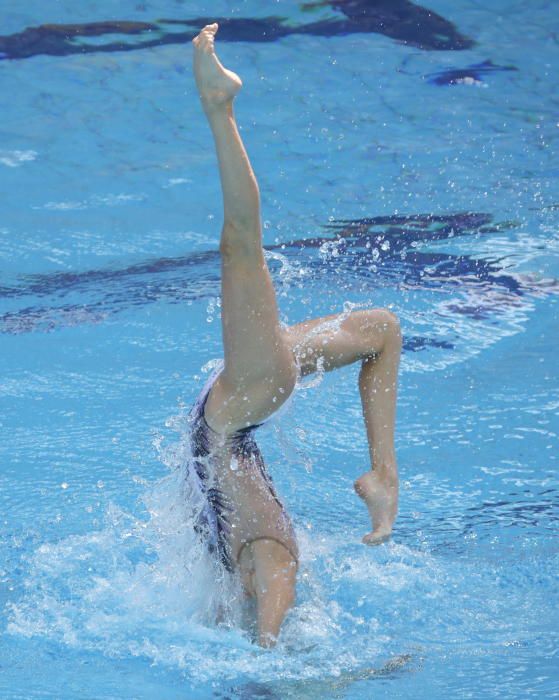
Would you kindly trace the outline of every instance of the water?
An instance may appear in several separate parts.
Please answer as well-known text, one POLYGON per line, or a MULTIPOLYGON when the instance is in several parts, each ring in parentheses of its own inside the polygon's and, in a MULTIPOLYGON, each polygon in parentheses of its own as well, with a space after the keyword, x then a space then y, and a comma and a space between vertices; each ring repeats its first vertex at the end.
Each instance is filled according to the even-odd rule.
POLYGON ((559 496, 556 459, 558 420, 556 341, 558 316, 557 21, 552 3, 429 3, 446 22, 428 18, 418 5, 397 4, 417 32, 404 37, 397 21, 358 32, 341 7, 214 2, 215 17, 233 17, 220 54, 245 80, 236 111, 261 185, 265 238, 284 323, 366 306, 388 306, 400 316, 405 337, 397 435, 402 484, 400 513, 393 542, 372 550, 359 544, 368 520, 350 485, 367 464, 354 367, 306 382, 279 423, 261 430, 259 440, 279 491, 295 521, 302 554, 298 598, 275 651, 255 648, 234 607, 220 629, 209 622, 227 583, 219 581, 192 538, 178 474, 184 417, 220 351, 218 240, 221 204, 214 157, 191 77, 187 24, 160 23, 150 31, 110 26, 68 39, 51 29, 28 41, 23 30, 43 24, 81 24, 117 19, 146 23, 204 17, 207 7, 162 1, 156 4, 119 2, 118 18, 107 2, 8 7, 0 41, 0 81, 9 100, 3 109, 0 172, 4 209, 0 225, 1 295, 0 600, 2 615, 0 694, 3 698, 341 698, 400 697, 543 698, 559 696, 557 587, 559 496), (162 45, 140 48, 155 37, 162 45))

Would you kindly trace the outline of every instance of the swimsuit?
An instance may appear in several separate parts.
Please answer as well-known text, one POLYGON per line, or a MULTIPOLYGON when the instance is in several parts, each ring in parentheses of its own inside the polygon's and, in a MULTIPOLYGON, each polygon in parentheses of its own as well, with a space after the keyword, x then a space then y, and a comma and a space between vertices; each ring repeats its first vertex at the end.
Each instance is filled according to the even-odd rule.
MULTIPOLYGON (((206 382, 189 414, 191 458, 186 476, 199 495, 202 505, 196 517, 195 529, 210 551, 229 572, 233 571, 245 546, 259 539, 269 539, 281 543, 298 562, 298 552, 292 523, 276 493, 273 484, 253 435, 255 429, 267 421, 241 429, 229 435, 217 433, 207 423, 204 412, 205 405, 211 389, 223 366, 221 362, 206 382)), ((274 416, 287 406, 288 398, 274 416)))

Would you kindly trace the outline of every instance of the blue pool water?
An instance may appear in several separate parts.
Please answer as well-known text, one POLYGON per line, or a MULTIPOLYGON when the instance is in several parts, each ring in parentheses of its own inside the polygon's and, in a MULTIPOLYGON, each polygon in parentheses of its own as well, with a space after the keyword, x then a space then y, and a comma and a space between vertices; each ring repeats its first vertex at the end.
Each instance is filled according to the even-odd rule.
POLYGON ((236 112, 261 185, 265 241, 285 323, 346 309, 386 305, 400 316, 404 333, 397 443, 402 483, 400 513, 392 542, 372 550, 359 544, 368 520, 350 485, 366 466, 367 451, 357 392, 357 366, 302 385, 287 415, 261 431, 260 442, 279 491, 295 521, 303 558, 297 598, 276 651, 258 650, 233 614, 228 627, 216 628, 207 621, 218 592, 202 563, 192 564, 193 538, 180 496, 181 441, 187 411, 220 351, 218 253, 221 204, 215 158, 191 78, 189 38, 207 15, 207 2, 31 1, 4 7, 0 44, 0 81, 4 96, 0 133, 0 271, 0 431, 0 698, 177 699, 559 698, 557 396, 559 164, 558 17, 553 2, 430 0, 427 5, 352 0, 311 5, 255 0, 212 2, 212 17, 224 18, 220 55, 245 81, 236 112))

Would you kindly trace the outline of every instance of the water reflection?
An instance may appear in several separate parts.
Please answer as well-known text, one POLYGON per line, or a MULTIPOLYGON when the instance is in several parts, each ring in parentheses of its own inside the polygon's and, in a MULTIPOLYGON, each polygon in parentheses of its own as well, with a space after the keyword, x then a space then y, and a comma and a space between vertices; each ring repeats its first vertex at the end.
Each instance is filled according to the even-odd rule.
POLYGON ((272 42, 294 35, 307 35, 328 37, 370 33, 382 34, 402 43, 425 50, 461 50, 471 48, 475 43, 459 32, 450 21, 432 11, 406 0, 332 0, 323 2, 309 3, 303 7, 311 14, 315 9, 332 8, 332 17, 308 23, 298 24, 283 17, 245 18, 207 16, 185 19, 165 19, 149 22, 114 20, 77 24, 47 24, 28 28, 15 34, 0 36, 0 59, 24 59, 39 55, 64 56, 75 54, 108 53, 138 50, 173 44, 182 44, 192 40, 202 26, 217 20, 220 24, 220 41, 272 42), (109 37, 106 42, 98 41, 103 36, 109 37), (121 35, 116 41, 114 35, 121 35))
MULTIPOLYGON (((297 276, 298 286, 329 288, 336 278, 343 279, 343 292, 357 291, 367 298, 376 290, 384 288, 424 291, 457 292, 461 297, 448 299, 445 313, 458 318, 462 316, 478 321, 514 311, 522 306, 524 297, 558 294, 559 284, 556 279, 540 279, 510 271, 506 256, 490 259, 468 254, 429 252, 427 244, 449 241, 455 242, 464 237, 480 236, 515 228, 516 222, 494 222, 491 215, 482 213, 457 213, 459 214, 376 217, 330 223, 324 227, 330 235, 298 239, 266 247, 269 252, 281 251, 280 259, 305 271, 305 276, 297 276)), ((88 270, 81 272, 22 275, 17 284, 0 287, 0 297, 10 309, 0 314, 0 332, 14 334, 52 331, 59 327, 101 322, 113 315, 161 301, 171 304, 184 304, 212 298, 219 294, 219 256, 217 251, 205 251, 169 258, 150 260, 122 268, 88 270)), ((429 347, 448 349, 454 348, 454 339, 413 335, 405 338, 405 350, 414 352, 429 347)), ((272 275, 278 278, 282 276, 282 263, 271 258, 272 275)))

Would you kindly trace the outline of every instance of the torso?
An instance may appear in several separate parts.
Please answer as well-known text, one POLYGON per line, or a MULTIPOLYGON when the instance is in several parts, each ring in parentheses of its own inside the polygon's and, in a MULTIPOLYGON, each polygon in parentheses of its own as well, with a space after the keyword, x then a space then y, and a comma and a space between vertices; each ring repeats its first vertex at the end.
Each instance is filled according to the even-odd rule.
POLYGON ((219 366, 208 380, 191 412, 191 447, 194 467, 204 486, 210 508, 210 521, 205 527, 215 530, 208 533, 217 555, 228 570, 232 571, 236 566, 243 547, 253 541, 263 538, 275 540, 284 545, 297 561, 299 555, 291 521, 277 495, 260 451, 254 439, 254 431, 258 426, 250 426, 227 436, 216 432, 208 425, 204 413, 204 409, 208 395, 220 371, 219 366))

